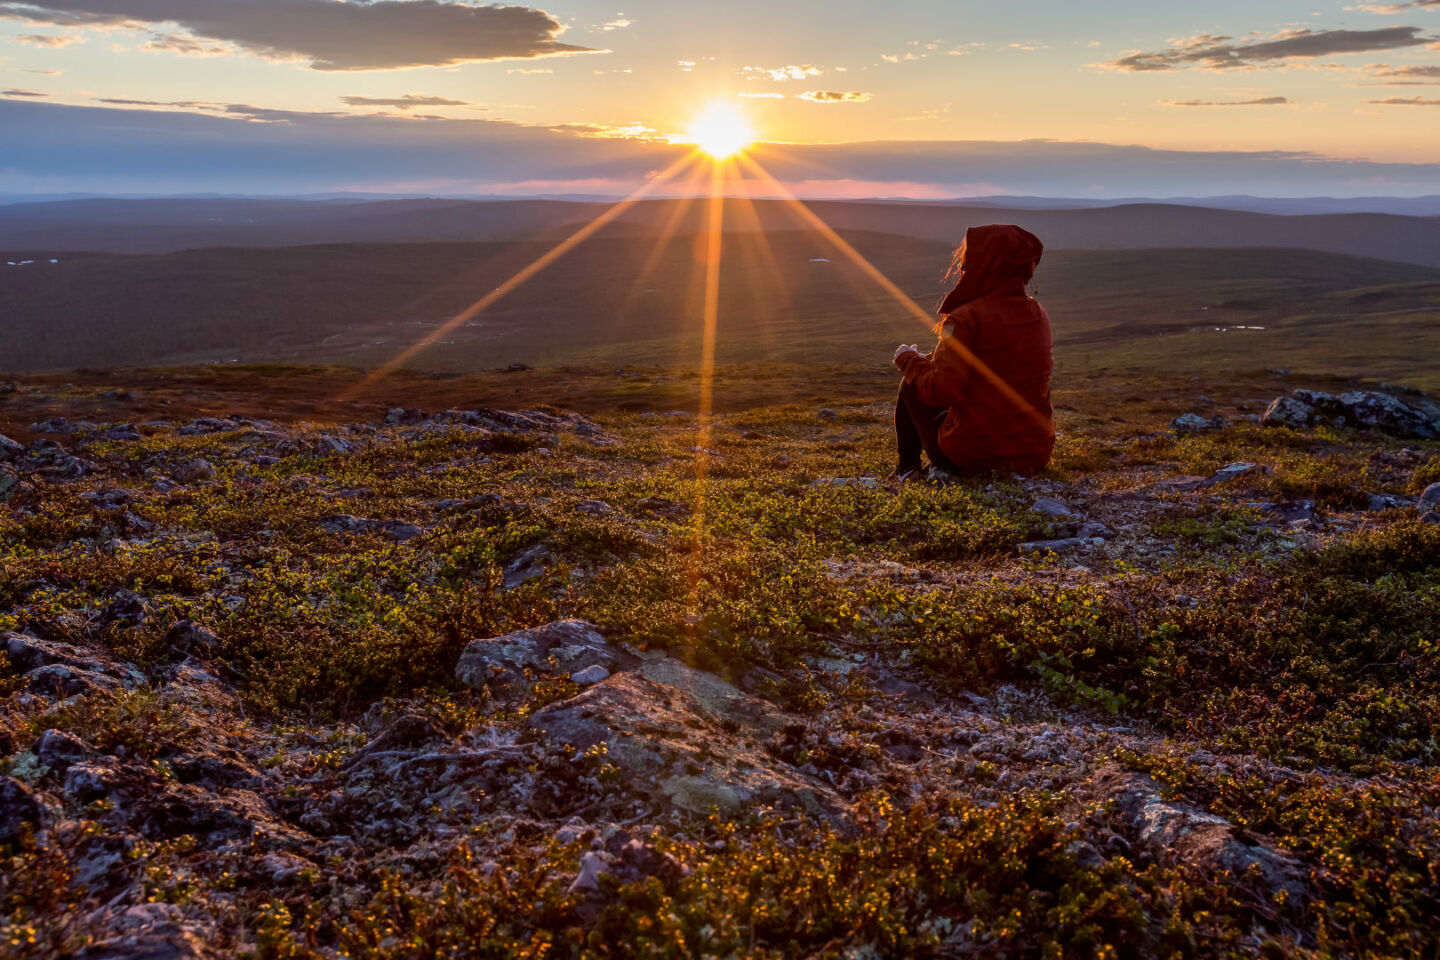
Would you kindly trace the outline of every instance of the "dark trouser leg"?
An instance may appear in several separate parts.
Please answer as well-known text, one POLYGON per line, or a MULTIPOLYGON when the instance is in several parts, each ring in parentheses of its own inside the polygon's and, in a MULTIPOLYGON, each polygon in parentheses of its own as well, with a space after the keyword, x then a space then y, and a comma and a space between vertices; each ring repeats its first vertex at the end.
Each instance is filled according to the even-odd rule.
POLYGON ((923 439, 914 421, 906 399, 908 384, 902 380, 900 392, 896 402, 895 425, 897 452, 897 474, 922 467, 923 439))
POLYGON ((941 449, 938 440, 938 434, 948 412, 945 408, 934 407, 923 402, 910 384, 902 380, 897 400, 896 419, 897 451, 901 471, 920 466, 920 451, 924 450, 935 467, 957 474, 960 470, 941 449))

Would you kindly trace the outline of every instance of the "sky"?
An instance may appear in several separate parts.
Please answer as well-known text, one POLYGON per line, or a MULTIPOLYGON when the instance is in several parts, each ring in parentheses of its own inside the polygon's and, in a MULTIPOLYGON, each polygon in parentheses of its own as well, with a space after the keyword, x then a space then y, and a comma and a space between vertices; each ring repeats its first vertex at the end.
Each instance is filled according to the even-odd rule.
POLYGON ((935 198, 1003 194, 1062 196, 1359 195, 1440 193, 1440 0, 1375 3, 1210 0, 1204 4, 1157 4, 1148 0, 1013 0, 1004 4, 946 0, 785 1, 551 0, 542 6, 486 5, 446 0, 0 0, 0 193, 327 193, 623 194, 671 161, 696 117, 716 102, 743 113, 759 142, 755 156, 802 195, 935 198))

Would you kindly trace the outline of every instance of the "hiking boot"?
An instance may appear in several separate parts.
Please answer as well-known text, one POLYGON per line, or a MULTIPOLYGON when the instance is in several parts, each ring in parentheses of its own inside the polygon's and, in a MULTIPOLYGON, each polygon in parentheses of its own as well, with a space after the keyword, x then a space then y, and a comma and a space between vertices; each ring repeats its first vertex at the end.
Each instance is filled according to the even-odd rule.
POLYGON ((898 469, 894 471, 883 480, 884 484, 891 489, 896 489, 908 483, 918 482, 924 478, 924 468, 918 466, 904 469, 898 469))

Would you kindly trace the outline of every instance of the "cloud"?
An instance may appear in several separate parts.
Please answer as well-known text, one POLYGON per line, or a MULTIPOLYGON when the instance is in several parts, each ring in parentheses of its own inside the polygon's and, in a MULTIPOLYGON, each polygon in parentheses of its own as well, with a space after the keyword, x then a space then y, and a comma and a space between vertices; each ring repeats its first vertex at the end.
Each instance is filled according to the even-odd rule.
POLYGON ((621 14, 617 19, 601 24, 600 29, 603 31, 608 32, 627 28, 633 24, 632 20, 624 18, 621 14))
POLYGON ((1387 105, 1420 106, 1440 107, 1440 98, 1433 98, 1411 97, 1407 98, 1396 97, 1390 98, 1363 101, 1370 104, 1387 105))
POLYGON ((1435 39, 1424 35, 1422 27, 1398 26, 1371 30, 1333 30, 1315 31, 1307 29, 1286 30, 1260 41, 1240 42, 1229 36, 1206 34, 1175 41, 1169 50, 1154 52, 1136 52, 1098 65, 1104 68, 1124 72, 1170 71, 1192 67, 1217 70, 1271 65, 1292 58, 1311 58, 1328 55, 1349 54, 1421 46, 1435 39))
POLYGON ((549 68, 513 68, 506 71, 510 74, 533 75, 553 74, 553 70, 549 68))
POLYGON ((873 98, 873 94, 868 92, 852 91, 817 91, 805 91, 799 95, 800 99, 812 102, 824 104, 866 102, 873 98))
MULTIPOLYGON (((616 137, 596 128, 569 129, 473 117, 426 120, 412 114, 269 112, 252 105, 214 104, 199 112, 155 107, 73 106, 42 99, 0 98, 0 130, 25 130, 27 135, 5 142, 0 172, 0 192, 198 193, 301 194, 345 190, 412 191, 408 184, 432 184, 425 192, 499 191, 499 185, 532 181, 620 181, 626 193, 691 149, 657 137, 616 137)), ((795 185, 823 174, 827 180, 924 187, 936 196, 974 194, 973 184, 987 184, 986 193, 1070 197, 1199 196, 1241 193, 1278 196, 1440 194, 1440 163, 1385 163, 1281 151, 1181 151, 1099 143, 908 140, 800 145, 760 144, 753 155, 781 181, 795 185)), ((866 194, 885 195, 883 186, 865 186, 866 194)))
POLYGON ((13 40, 38 46, 57 48, 85 42, 85 38, 73 35, 37 34, 26 34, 12 37, 13 40))
POLYGON ((68 27, 175 24, 199 38, 225 42, 266 57, 305 60, 316 70, 381 70, 597 51, 557 41, 565 27, 547 12, 523 6, 486 6, 436 0, 374 0, 370 2, 339 2, 335 0, 47 0, 0 0, 0 17, 68 27))
POLYGON ((743 67, 741 72, 746 75, 748 79, 759 79, 765 77, 778 82, 793 80, 802 80, 810 77, 822 75, 824 71, 820 68, 810 64, 802 65, 788 65, 776 68, 768 68, 756 66, 749 66, 743 67))
POLYGON ((1163 105, 1183 107, 1255 106, 1286 105, 1292 103, 1285 96, 1273 96, 1246 100, 1230 101, 1175 100, 1161 100, 1157 102, 1163 105))
POLYGON ((49 93, 27 89, 7 89, 0 92, 0 96, 6 97, 27 98, 45 98, 50 96, 49 93))
POLYGON ((473 102, 428 95, 408 94, 401 97, 389 98, 379 98, 360 96, 341 96, 341 101, 351 106, 393 107, 403 110, 407 110, 422 106, 474 106, 473 102))
POLYGON ((237 49, 233 44, 206 42, 187 35, 151 32, 149 41, 142 45, 141 49, 147 52, 171 53, 184 56, 219 56, 234 54, 237 49))
POLYGON ((1388 64, 1376 64, 1368 67, 1372 75, 1382 79, 1365 84, 1379 86, 1407 86, 1440 84, 1440 65, 1414 65, 1393 67, 1388 64))
POLYGON ((1365 3, 1352 7, 1344 8, 1350 11, 1358 11, 1386 15, 1392 15, 1406 12, 1413 9, 1440 9, 1440 0, 1410 0, 1410 2, 1403 2, 1384 4, 1365 3))
POLYGON ((1009 47, 1015 49, 1028 52, 1032 52, 1047 49, 1049 49, 1049 45, 1036 41, 1029 42, 1018 42, 1010 43, 1009 47))

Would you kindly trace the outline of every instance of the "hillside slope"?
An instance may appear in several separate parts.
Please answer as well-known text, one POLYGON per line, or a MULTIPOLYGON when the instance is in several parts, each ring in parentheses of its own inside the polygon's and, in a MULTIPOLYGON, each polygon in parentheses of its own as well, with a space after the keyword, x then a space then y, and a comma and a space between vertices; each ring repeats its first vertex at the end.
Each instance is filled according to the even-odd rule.
MULTIPOLYGON (((225 361, 380 364, 433 332, 454 314, 546 252, 545 243, 490 244, 351 245, 270 249, 199 250, 160 256, 39 256, 33 265, 0 269, 0 364, 16 371, 91 365, 145 365, 225 361)), ((1060 367, 1065 373, 1110 368, 1199 372, 1275 366, 1320 374, 1371 375, 1424 387, 1440 386, 1431 357, 1440 354, 1440 270, 1301 250, 1241 250, 1050 251, 1037 278, 1040 297, 1052 315, 1060 367)), ((472 322, 439 336, 439 344, 410 361, 416 368, 460 372, 527 364, 693 365, 700 354, 702 274, 694 235, 679 234, 662 246, 645 237, 595 237, 472 322)), ((930 335, 814 233, 733 234, 726 245, 717 350, 720 361, 885 362, 894 345, 930 335)), ((938 301, 950 251, 942 244, 880 234, 852 233, 849 240, 924 306, 938 301)))
MULTIPOLYGON (((244 393, 243 370, 215 374, 230 394, 183 392, 202 372, 22 380, 0 395, 0 940, 12 956, 1423 956, 1440 935, 1440 677, 1432 626, 1440 616, 1440 515, 1419 496, 1440 478, 1440 442, 1331 426, 1263 427, 1254 421, 1276 394, 1301 386, 1343 387, 1276 377, 1072 379, 1056 393, 1062 437, 1044 474, 895 490, 869 479, 889 467, 889 406, 838 385, 829 398, 789 404, 790 382, 723 370, 717 395, 748 389, 751 399, 707 425, 662 407, 588 417, 551 408, 445 412, 351 407, 345 419, 294 418, 327 372, 269 370, 244 393), (1200 432, 1174 432, 1169 420, 1181 412, 1223 417, 1200 432), (220 402, 275 418, 195 416, 220 402), (155 417, 153 389, 176 409, 155 417)), ((552 372, 531 382, 526 406, 588 390, 595 398, 624 394, 613 376, 552 372)), ((430 382, 435 411, 502 378, 430 382)))

